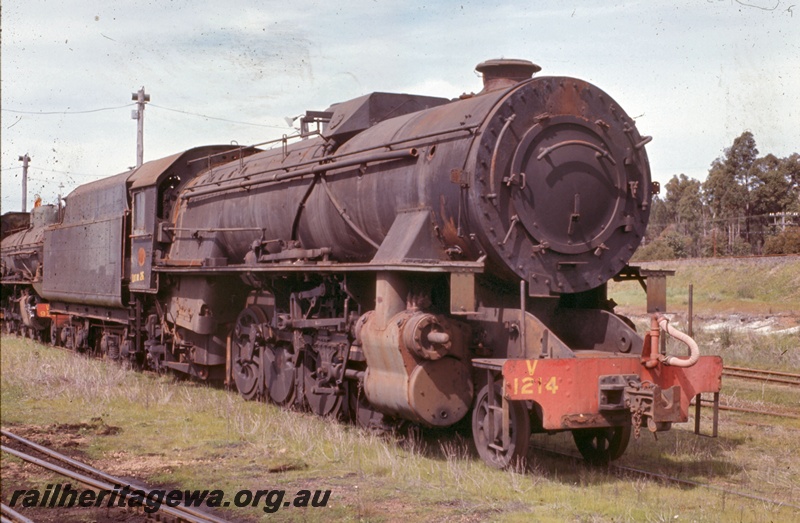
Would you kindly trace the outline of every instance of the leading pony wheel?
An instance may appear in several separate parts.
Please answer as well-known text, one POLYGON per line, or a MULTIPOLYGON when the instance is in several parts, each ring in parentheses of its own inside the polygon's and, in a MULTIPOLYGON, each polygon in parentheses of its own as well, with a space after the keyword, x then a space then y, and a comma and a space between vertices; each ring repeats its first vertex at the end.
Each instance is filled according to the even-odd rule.
POLYGON ((587 462, 597 465, 603 465, 622 456, 629 442, 631 431, 631 425, 606 428, 577 429, 572 431, 573 438, 580 453, 587 462))
POLYGON ((504 468, 524 463, 529 444, 531 432, 529 413, 522 402, 509 401, 509 439, 507 447, 503 445, 502 395, 500 384, 495 384, 492 398, 488 385, 484 386, 477 395, 472 417, 472 425, 473 439, 478 452, 483 461, 495 468, 504 468))

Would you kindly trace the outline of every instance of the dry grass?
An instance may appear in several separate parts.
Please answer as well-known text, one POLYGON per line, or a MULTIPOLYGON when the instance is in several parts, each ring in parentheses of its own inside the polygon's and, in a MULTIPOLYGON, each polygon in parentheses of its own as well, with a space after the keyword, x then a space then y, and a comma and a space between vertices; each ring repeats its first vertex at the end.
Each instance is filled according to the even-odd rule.
MULTIPOLYGON (((267 516, 257 506, 229 512, 225 516, 241 522, 268 518, 281 520, 430 521, 676 521, 777 521, 800 517, 796 511, 701 489, 682 489, 639 478, 621 478, 577 461, 531 453, 527 470, 497 471, 488 468, 476 458, 470 440, 452 431, 383 436, 332 421, 242 400, 228 392, 170 378, 131 372, 119 367, 45 348, 26 340, 2 338, 2 426, 22 430, 41 441, 51 438, 57 446, 71 430, 79 433, 79 447, 68 447, 102 468, 164 486, 221 489, 231 494, 240 489, 332 489, 329 507, 322 509, 288 508, 267 516), (120 428, 118 432, 95 429, 99 426, 120 428)), ((657 444, 649 435, 632 444, 622 463, 758 494, 800 506, 800 465, 794 457, 798 426, 774 423, 755 432, 746 417, 723 414, 721 439, 694 438, 685 426, 659 436, 657 444)), ((535 443, 574 450, 567 435, 533 437, 535 443)), ((4 458, 2 497, 8 500, 8 475, 16 464, 4 458)), ((43 484, 53 479, 30 474, 30 482, 43 484)))
MULTIPOLYGON (((688 286, 693 285, 693 297, 695 313, 701 315, 738 314, 761 315, 791 314, 796 316, 800 314, 800 256, 768 258, 706 259, 677 260, 641 263, 642 268, 653 269, 669 269, 677 271, 674 277, 668 277, 668 307, 684 313, 688 304, 688 286)), ((609 295, 621 304, 626 314, 644 310, 645 296, 637 282, 611 283, 609 285, 609 295)))

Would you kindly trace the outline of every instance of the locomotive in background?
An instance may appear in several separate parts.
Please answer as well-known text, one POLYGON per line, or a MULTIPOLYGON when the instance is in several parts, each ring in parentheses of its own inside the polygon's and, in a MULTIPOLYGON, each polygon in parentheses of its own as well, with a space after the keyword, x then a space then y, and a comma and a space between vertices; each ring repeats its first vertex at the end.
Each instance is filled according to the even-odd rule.
POLYGON ((643 136, 620 106, 598 87, 571 77, 532 77, 541 68, 525 60, 490 60, 476 67, 485 80, 482 92, 454 99, 377 92, 305 114, 299 141, 277 140, 275 148, 212 146, 195 148, 78 188, 69 195, 62 219, 35 209, 31 227, 2 239, 3 309, 6 328, 159 370, 166 369, 235 386, 242 396, 354 419, 364 426, 386 427, 403 420, 431 427, 453 426, 471 412, 474 442, 483 460, 503 468, 526 454, 531 432, 571 431, 584 458, 601 463, 623 454, 632 429, 664 430, 688 418, 689 400, 700 392, 719 392, 722 364, 718 357, 700 357, 691 338, 689 358, 666 357, 659 331, 674 331, 663 317, 654 316, 652 329, 641 337, 626 318, 615 315, 605 287, 611 278, 639 280, 648 291, 648 312, 665 312, 665 274, 643 272, 626 265, 645 233, 653 190, 643 136))

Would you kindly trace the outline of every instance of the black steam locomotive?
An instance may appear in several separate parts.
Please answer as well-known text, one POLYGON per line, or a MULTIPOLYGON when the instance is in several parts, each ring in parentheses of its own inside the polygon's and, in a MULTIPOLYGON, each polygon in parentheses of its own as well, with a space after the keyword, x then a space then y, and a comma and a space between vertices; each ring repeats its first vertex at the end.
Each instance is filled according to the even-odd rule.
POLYGON ((623 454, 632 429, 666 430, 672 422, 687 421, 689 400, 699 393, 720 391, 721 359, 699 356, 691 339, 689 358, 666 357, 658 333, 672 329, 664 318, 654 316, 652 329, 641 337, 626 318, 615 315, 605 290, 608 279, 637 279, 647 288, 650 312, 665 311, 665 275, 627 266, 644 234, 653 190, 644 145, 651 139, 640 135, 631 119, 610 96, 582 79, 531 76, 541 68, 525 60, 490 60, 476 67, 484 76, 483 91, 454 99, 376 92, 304 115, 300 137, 276 141, 271 148, 212 146, 192 149, 75 189, 62 213, 46 207, 34 210, 32 226, 2 240, 3 313, 6 329, 155 369, 169 369, 206 380, 223 380, 248 398, 309 409, 318 415, 348 417, 365 426, 386 427, 403 420, 434 427, 453 426, 471 412, 475 444, 484 461, 500 468, 525 455, 531 432, 572 431, 579 449, 588 460, 603 462, 623 454))

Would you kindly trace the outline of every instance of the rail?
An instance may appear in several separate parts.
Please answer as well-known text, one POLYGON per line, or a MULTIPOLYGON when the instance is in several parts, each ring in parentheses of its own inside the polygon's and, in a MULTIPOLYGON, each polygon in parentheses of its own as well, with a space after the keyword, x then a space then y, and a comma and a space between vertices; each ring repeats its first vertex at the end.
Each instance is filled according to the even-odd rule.
POLYGON ((723 366, 723 376, 734 377, 753 380, 791 385, 800 386, 800 374, 793 373, 767 370, 732 366, 723 366))
MULTIPOLYGON (((739 407, 723 403, 719 403, 715 408, 725 411, 746 413, 751 414, 756 414, 774 417, 778 417, 790 419, 800 419, 800 415, 789 413, 780 412, 742 407, 739 407)), ((712 406, 712 400, 702 399, 701 397, 701 405, 712 406)), ((694 400, 689 404, 692 406, 696 406, 697 404, 694 400)))
POLYGON ((35 523, 28 518, 17 512, 7 505, 3 503, 4 504, 0 504, 0 515, 1 513, 0 520, 3 523, 35 523))
MULTIPOLYGON (((36 457, 26 452, 20 451, 4 445, 0 446, 1 451, 18 458, 89 486, 98 489, 111 491, 122 485, 128 485, 134 490, 148 491, 148 488, 130 481, 110 475, 91 466, 5 430, 1 430, 0 434, 59 463, 75 468, 82 472, 77 472, 36 457)), ((222 519, 192 508, 179 506, 173 507, 162 505, 159 510, 180 520, 192 523, 227 523, 227 520, 222 519)))

